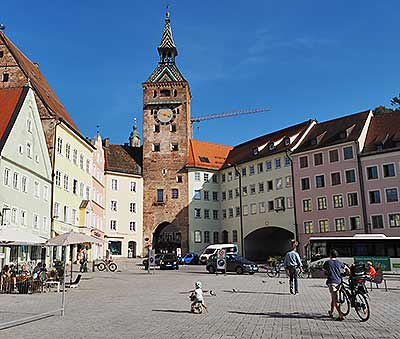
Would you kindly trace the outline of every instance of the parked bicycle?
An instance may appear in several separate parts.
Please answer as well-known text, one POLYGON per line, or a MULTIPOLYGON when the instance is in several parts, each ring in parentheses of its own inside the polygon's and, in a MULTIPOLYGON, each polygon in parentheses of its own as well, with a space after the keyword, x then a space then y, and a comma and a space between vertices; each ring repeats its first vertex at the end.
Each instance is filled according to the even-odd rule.
POLYGON ((338 297, 342 312, 344 316, 348 315, 350 311, 350 308, 354 308, 358 316, 362 322, 367 321, 370 316, 370 309, 368 301, 369 297, 368 290, 365 284, 366 279, 367 281, 367 276, 361 276, 359 277, 350 277, 348 283, 342 281, 339 287, 339 292, 338 297))
POLYGON ((117 264, 114 262, 110 260, 104 260, 104 259, 95 265, 99 271, 104 271, 106 270, 111 272, 115 272, 118 268, 117 264))
POLYGON ((284 266, 282 261, 280 262, 278 262, 269 267, 267 267, 267 275, 272 278, 275 277, 279 278, 282 270, 283 272, 284 270, 284 266))

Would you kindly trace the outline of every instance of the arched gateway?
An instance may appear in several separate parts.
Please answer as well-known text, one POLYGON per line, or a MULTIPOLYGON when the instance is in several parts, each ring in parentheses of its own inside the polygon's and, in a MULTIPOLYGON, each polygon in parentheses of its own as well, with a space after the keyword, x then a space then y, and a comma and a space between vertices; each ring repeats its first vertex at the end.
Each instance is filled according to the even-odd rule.
POLYGON ((180 231, 176 226, 172 224, 167 222, 162 222, 164 223, 159 224, 153 233, 153 241, 152 246, 154 250, 155 248, 156 253, 163 253, 167 252, 170 253, 174 252, 175 254, 177 248, 182 248, 182 235, 180 231))
POLYGON ((285 254, 290 248, 290 242, 295 237, 293 233, 283 228, 279 227, 270 226, 257 229, 246 236, 244 240, 245 246, 245 250, 246 258, 256 261, 264 261, 264 263, 269 256, 276 256, 285 254))

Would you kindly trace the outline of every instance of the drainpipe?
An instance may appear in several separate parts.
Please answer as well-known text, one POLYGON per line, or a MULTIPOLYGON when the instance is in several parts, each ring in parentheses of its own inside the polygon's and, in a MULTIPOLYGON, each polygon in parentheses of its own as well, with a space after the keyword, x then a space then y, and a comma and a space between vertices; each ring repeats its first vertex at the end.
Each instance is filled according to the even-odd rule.
POLYGON ((292 184, 293 202, 294 219, 295 233, 295 237, 298 242, 299 240, 299 235, 297 219, 296 207, 295 190, 294 171, 293 160, 289 154, 287 149, 286 148, 285 153, 290 162, 291 166, 292 184))
MULTIPOLYGON (((361 202, 362 212, 364 224, 364 231, 366 234, 371 233, 371 230, 369 229, 369 225, 367 217, 366 202, 367 204, 366 200, 364 184, 363 172, 362 168, 361 159, 358 151, 357 152, 357 161, 359 176, 360 192, 361 196, 360 200, 361 202)), ((359 143, 360 142, 356 141, 356 149, 358 150, 359 148, 359 143)))

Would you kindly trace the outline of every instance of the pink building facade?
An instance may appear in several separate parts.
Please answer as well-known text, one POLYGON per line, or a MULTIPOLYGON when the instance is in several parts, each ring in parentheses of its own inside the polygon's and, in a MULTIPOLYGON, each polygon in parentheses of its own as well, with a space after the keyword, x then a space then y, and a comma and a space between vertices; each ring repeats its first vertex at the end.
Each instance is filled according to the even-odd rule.
POLYGON ((360 164, 359 157, 360 151, 363 147, 372 115, 372 112, 364 112, 317 124, 311 131, 296 152, 292 154, 293 164, 297 233, 300 244, 299 250, 302 255, 313 255, 307 252, 307 247, 310 237, 323 236, 351 236, 357 233, 365 233, 365 212, 363 208, 362 179, 360 175, 360 164))

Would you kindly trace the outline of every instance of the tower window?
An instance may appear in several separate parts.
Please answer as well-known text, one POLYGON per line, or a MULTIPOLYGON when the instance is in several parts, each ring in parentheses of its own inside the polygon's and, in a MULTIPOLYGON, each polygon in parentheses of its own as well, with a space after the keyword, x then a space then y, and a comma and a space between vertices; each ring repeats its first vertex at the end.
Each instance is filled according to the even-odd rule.
POLYGON ((162 203, 164 201, 163 194, 163 189, 157 189, 157 202, 162 203))
POLYGON ((4 73, 3 76, 3 82, 8 82, 9 80, 9 74, 8 73, 4 73))
POLYGON ((160 131, 160 125, 156 124, 158 125, 154 125, 154 132, 159 133, 160 131))
POLYGON ((2 51, 0 51, 0 57, 1 59, 4 55, 4 52, 2 51))
POLYGON ((178 175, 176 178, 176 180, 178 183, 182 183, 183 181, 183 177, 178 175))
POLYGON ((158 144, 153 144, 152 147, 153 152, 160 152, 160 144, 156 143, 158 144))
POLYGON ((178 151, 179 150, 178 143, 172 143, 171 146, 171 151, 178 151))
POLYGON ((170 97, 171 95, 171 91, 168 89, 162 89, 164 90, 160 90, 160 96, 163 97, 170 97))
POLYGON ((176 130, 176 124, 171 124, 170 127, 170 131, 172 132, 176 132, 177 128, 176 130))
POLYGON ((174 93, 174 97, 177 97, 177 90, 175 88, 174 93))
POLYGON ((153 98, 156 98, 157 96, 157 92, 155 89, 153 93, 153 98))

